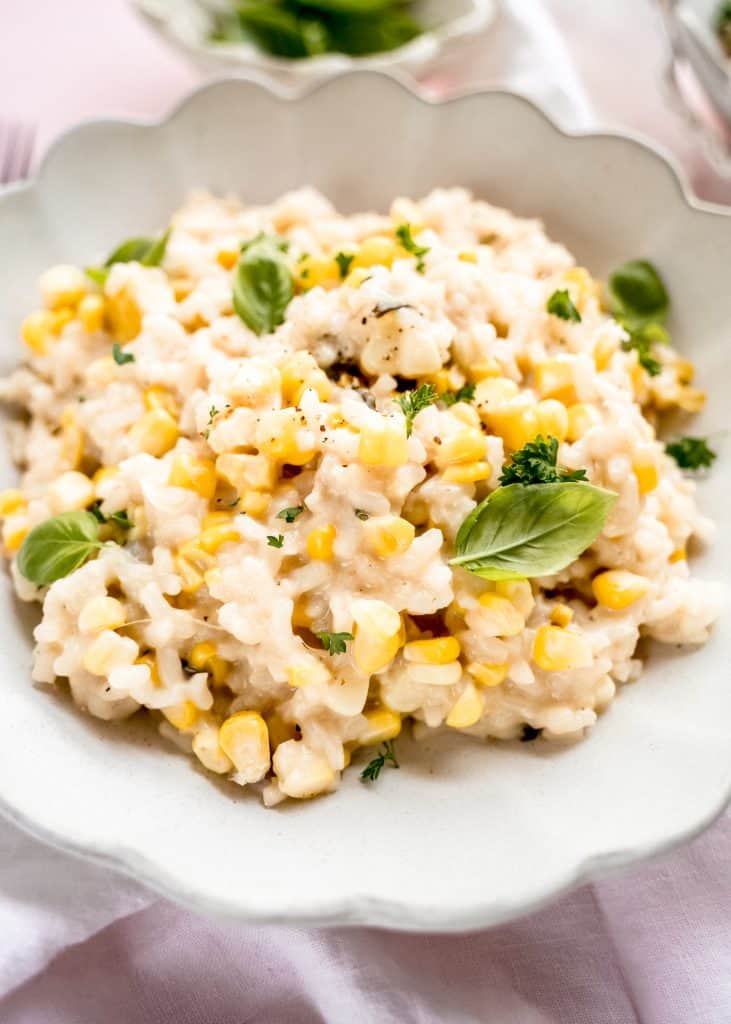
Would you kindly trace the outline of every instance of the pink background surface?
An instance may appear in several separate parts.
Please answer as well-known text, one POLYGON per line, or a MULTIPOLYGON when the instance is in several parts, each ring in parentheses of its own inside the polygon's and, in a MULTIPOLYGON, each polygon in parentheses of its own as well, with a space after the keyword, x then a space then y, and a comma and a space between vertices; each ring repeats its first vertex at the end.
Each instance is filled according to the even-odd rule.
MULTIPOLYGON (((458 937, 408 936, 363 929, 330 931, 242 926, 203 919, 137 890, 131 894, 115 876, 51 853, 0 824, 10 855, 0 867, 0 1021, 9 1024, 220 1024, 299 1022, 488 1022, 496 1024, 725 1024, 731 1020, 731 825, 727 817, 697 841, 655 863, 581 889, 525 919, 480 934, 458 937), (100 931, 86 920, 93 893, 106 900, 108 925, 100 931), (27 883, 36 858, 44 884, 27 883), (72 900, 55 902, 66 886, 72 900)), ((431 83, 436 88, 506 82, 540 97, 562 122, 632 127, 671 149, 702 196, 731 203, 731 186, 714 175, 681 118, 669 109, 659 79, 665 61, 661 30, 648 0, 545 0, 513 0, 511 14, 456 59, 444 63, 431 83), (530 36, 538 18, 547 54, 559 44, 565 75, 537 66, 530 36)), ((121 0, 0 0, 0 117, 18 117, 36 124, 39 153, 60 130, 81 119, 101 115, 156 117, 167 111, 200 77, 186 61, 163 46, 121 0)))

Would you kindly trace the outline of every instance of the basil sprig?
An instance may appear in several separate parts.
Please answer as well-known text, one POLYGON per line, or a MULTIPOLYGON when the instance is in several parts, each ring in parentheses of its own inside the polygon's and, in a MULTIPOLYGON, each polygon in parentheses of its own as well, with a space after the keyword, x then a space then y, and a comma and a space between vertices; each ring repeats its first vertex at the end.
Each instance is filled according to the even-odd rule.
POLYGON ((244 247, 238 261, 233 284, 233 305, 238 316, 257 334, 270 333, 284 321, 285 311, 293 295, 294 289, 292 274, 284 257, 283 243, 274 236, 259 235, 244 247))
POLYGON ((157 239, 143 236, 129 239, 122 243, 114 250, 101 267, 91 266, 86 268, 86 274, 96 283, 103 286, 108 276, 110 268, 117 263, 137 262, 148 267, 159 266, 164 258, 170 234, 170 228, 164 234, 157 239))
POLYGON ((23 576, 38 586, 46 586, 76 570, 103 544, 99 539, 99 521, 92 512, 84 510, 74 510, 49 518, 35 527, 25 538, 18 554, 17 563, 18 569, 23 576))
POLYGON ((575 560, 599 535, 617 498, 616 494, 584 482, 559 482, 534 484, 509 484, 494 491, 465 518, 456 537, 456 556, 450 561, 485 579, 504 580, 556 574, 575 560))
POLYGON ((627 331, 630 337, 621 345, 625 351, 636 350, 639 363, 650 376, 656 376, 662 371, 662 365, 653 354, 653 344, 668 342, 668 335, 664 326, 669 309, 669 297, 661 277, 652 264, 644 260, 630 260, 619 267, 609 276, 608 289, 612 313, 627 331))

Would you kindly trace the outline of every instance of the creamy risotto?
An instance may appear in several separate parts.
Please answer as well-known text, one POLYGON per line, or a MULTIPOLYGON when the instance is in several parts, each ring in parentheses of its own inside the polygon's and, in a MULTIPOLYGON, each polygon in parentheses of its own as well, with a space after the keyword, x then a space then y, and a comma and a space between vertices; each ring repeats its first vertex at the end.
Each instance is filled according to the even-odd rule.
POLYGON ((23 472, 21 487, 0 495, 4 545, 19 598, 43 603, 35 636, 33 679, 44 684, 66 680, 77 705, 103 720, 122 719, 143 709, 206 769, 258 789, 267 804, 331 792, 358 747, 367 780, 398 761, 393 742, 410 719, 415 734, 444 727, 481 738, 575 739, 642 669, 635 649, 641 636, 671 643, 702 643, 715 614, 713 591, 688 571, 688 543, 710 532, 694 501, 695 485, 680 468, 710 462, 712 455, 698 438, 666 446, 656 436, 662 411, 699 409, 704 396, 691 386, 692 366, 675 352, 662 325, 668 297, 652 266, 635 260, 618 272, 609 296, 535 220, 520 219, 458 190, 436 190, 420 202, 397 198, 388 215, 341 216, 319 193, 302 189, 261 208, 196 192, 174 216, 164 236, 126 241, 99 267, 55 266, 40 276, 41 307, 22 324, 28 358, 2 386, 2 396, 27 414, 11 426, 13 452, 23 472))

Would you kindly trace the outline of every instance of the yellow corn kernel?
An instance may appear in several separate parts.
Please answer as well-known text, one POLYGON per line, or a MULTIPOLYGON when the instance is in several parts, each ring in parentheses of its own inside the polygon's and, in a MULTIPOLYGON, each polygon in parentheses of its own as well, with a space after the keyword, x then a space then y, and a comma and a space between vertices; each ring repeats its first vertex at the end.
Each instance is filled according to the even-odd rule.
POLYGON ((221 748, 233 763, 237 774, 237 781, 245 783, 256 782, 264 776, 270 767, 269 735, 266 723, 260 714, 254 711, 240 711, 225 720, 220 727, 218 737, 221 748))
POLYGON ((555 437, 560 442, 566 439, 568 431, 568 413, 565 405, 555 399, 548 399, 539 402, 536 408, 536 413, 538 420, 538 430, 541 435, 555 437))
POLYGON ((94 501, 95 489, 91 480, 81 472, 71 470, 63 473, 50 483, 47 493, 48 502, 54 514, 84 508, 94 501))
POLYGON ((459 252, 458 257, 460 261, 468 263, 477 264, 478 260, 477 254, 473 251, 466 250, 459 252))
POLYGON ((102 296, 94 294, 87 294, 81 301, 78 306, 77 315, 84 329, 88 333, 93 333, 102 329, 104 322, 104 317, 105 303, 102 296))
POLYGON ((291 740, 280 745, 274 755, 273 762, 278 786, 281 792, 290 797, 298 799, 306 799, 330 790, 335 782, 335 772, 325 757, 312 751, 302 743, 291 740))
POLYGON ((706 401, 706 395, 704 391, 690 387, 680 387, 675 403, 686 412, 693 413, 698 412, 703 409, 706 401))
POLYGON ((486 436, 478 429, 466 427, 460 429, 450 436, 444 439, 435 457, 435 463, 440 469, 450 465, 465 463, 473 463, 480 460, 484 460, 486 449, 486 436))
POLYGON ((201 528, 204 530, 214 526, 218 526, 222 524, 232 525, 236 513, 222 509, 210 511, 205 514, 201 522, 201 528))
POLYGON ((477 382, 474 401, 478 407, 484 407, 489 411, 496 407, 506 404, 518 395, 518 385, 511 379, 491 374, 477 382))
POLYGON ((383 601, 371 599, 360 599, 353 603, 354 631, 354 640, 351 645, 351 654, 356 665, 361 672, 370 675, 387 667, 396 655, 404 640, 402 618, 395 609, 383 601))
POLYGON ((200 571, 204 571, 214 566, 215 560, 214 555, 206 551, 199 545, 200 537, 196 540, 190 540, 183 543, 178 550, 178 555, 184 558, 200 571))
POLYGON ((469 681, 452 707, 446 719, 446 725, 456 729, 467 728, 477 723, 482 715, 483 709, 483 702, 481 697, 474 685, 469 681))
POLYGON ((214 496, 216 488, 216 465, 212 460, 199 458, 188 453, 183 452, 176 456, 173 461, 168 481, 168 485, 188 489, 209 500, 214 496))
POLYGON ((194 287, 194 282, 190 279, 186 277, 178 277, 171 281, 172 291, 176 302, 181 302, 190 295, 194 287))
POLYGON ((358 739, 359 744, 363 746, 378 744, 393 739, 400 734, 402 726, 402 720, 400 714, 384 706, 374 710, 364 712, 364 717, 367 723, 358 739))
POLYGON ((306 597, 300 597, 294 600, 291 621, 293 626, 303 628, 308 628, 312 625, 313 619, 307 610, 308 605, 306 597))
POLYGON ((126 616, 124 605, 117 599, 105 595, 93 598, 86 602, 80 612, 78 622, 79 629, 82 634, 89 634, 101 631, 105 629, 114 630, 125 624, 126 616))
POLYGON ((592 652, 590 644, 584 635, 553 625, 544 625, 537 630, 533 648, 533 659, 540 668, 546 671, 566 671, 590 666, 592 662, 592 652))
POLYGON ((17 489, 8 489, 0 493, 0 517, 5 517, 24 508, 27 504, 27 500, 21 490, 17 489))
POLYGON ((282 718, 279 712, 275 711, 266 715, 265 718, 268 730, 270 750, 273 752, 280 744, 295 738, 296 734, 295 724, 282 718))
POLYGON ((506 598, 512 602, 524 618, 527 619, 535 605, 531 583, 526 579, 496 581, 495 586, 495 592, 499 595, 506 598))
POLYGON ((480 461, 471 463, 450 466, 445 469, 442 474, 442 479, 446 482, 463 484, 467 484, 489 479, 492 472, 492 468, 490 463, 486 461, 480 461))
POLYGON ((92 481, 97 489, 98 489, 100 485, 112 479, 120 473, 118 467, 112 466, 104 466, 95 471, 92 477, 92 481))
POLYGON ((602 336, 596 343, 594 347, 594 362, 597 370, 601 372, 608 367, 614 355, 618 348, 618 342, 614 337, 606 336, 602 336))
POLYGON ((316 451, 313 447, 306 448, 302 446, 299 436, 304 430, 301 415, 292 407, 263 414, 257 430, 257 445, 261 453, 283 462, 294 465, 304 465, 314 457, 316 451))
POLYGON ((673 551, 669 559, 670 562, 673 563, 686 560, 687 554, 685 547, 679 547, 673 551))
POLYGON ((560 603, 555 605, 551 611, 550 621, 554 625, 564 627, 568 626, 573 621, 573 610, 566 604, 560 603))
POLYGON ((294 354, 280 367, 282 400, 287 405, 297 405, 306 389, 310 388, 314 390, 321 401, 326 401, 332 393, 332 384, 328 377, 309 353, 302 351, 294 354))
POLYGON ((2 539, 5 550, 9 554, 13 554, 19 550, 30 529, 24 515, 13 514, 3 523, 2 534, 2 539))
POLYGON ((237 264, 240 255, 240 251, 235 249, 222 249, 217 252, 216 257, 217 263, 225 269, 230 270, 237 264))
POLYGON ((484 420, 495 433, 503 438, 504 444, 508 449, 517 450, 521 448, 538 434, 539 430, 536 406, 522 399, 517 399, 492 410, 488 408, 483 415, 484 420))
POLYGON ((154 409, 144 414, 130 432, 130 437, 137 449, 157 457, 161 456, 175 446, 179 436, 177 423, 169 413, 162 409, 154 409))
POLYGON ((480 595, 479 604, 486 611, 482 618, 491 635, 509 637, 519 634, 524 627, 524 619, 521 613, 509 599, 493 592, 489 591, 480 595))
POLYGON ((451 602, 444 613, 444 622, 447 629, 452 633, 459 632, 465 628, 464 615, 464 609, 455 602, 451 602))
POLYGON ((89 645, 82 659, 83 667, 90 673, 101 676, 107 676, 114 667, 120 664, 120 650, 126 650, 130 645, 136 649, 136 645, 127 638, 123 638, 110 630, 104 630, 96 635, 89 645))
POLYGON ((204 577, 200 571, 187 558, 177 554, 174 558, 174 563, 176 574, 181 578, 181 589, 183 593, 188 594, 194 593, 202 587, 204 583, 204 577))
POLYGON ((637 481, 640 494, 644 495, 650 492, 656 488, 659 482, 659 475, 657 465, 652 453, 638 453, 633 460, 632 468, 637 481))
POLYGON ((477 410, 471 405, 461 401, 454 404, 451 409, 452 416, 459 420, 467 426, 479 429, 481 421, 477 410))
POLYGON ((288 684, 294 688, 302 688, 314 685, 327 683, 330 678, 329 672, 319 660, 313 656, 309 656, 287 667, 286 671, 288 684))
POLYGON ((327 523, 320 527, 316 527, 307 535, 306 544, 307 553, 311 559, 315 560, 330 561, 333 557, 334 542, 336 535, 336 527, 331 523, 327 523))
POLYGON ((357 267, 351 271, 342 284, 347 287, 358 288, 370 277, 370 270, 365 267, 357 267))
POLYGON ((192 748, 193 752, 206 769, 218 774, 228 774, 234 767, 232 761, 223 750, 219 742, 218 729, 210 723, 206 723, 197 730, 192 740, 192 748))
POLYGON ((509 666, 507 662, 499 664, 481 663, 472 662, 467 667, 468 673, 481 685, 485 687, 492 687, 500 685, 506 678, 508 674, 509 666))
POLYGON ((480 362, 470 366, 466 371, 474 382, 481 382, 486 379, 500 377, 503 371, 499 362, 492 357, 487 357, 480 362))
POLYGON ((254 518, 262 518, 267 514, 271 501, 271 495, 261 492, 252 490, 244 492, 241 496, 241 503, 237 506, 240 511, 245 513, 254 518))
POLYGON ((84 447, 84 433, 78 423, 73 407, 66 408, 60 418, 61 429, 60 436, 60 454, 64 462, 72 468, 77 468, 82 460, 84 447))
POLYGON ((277 465, 275 461, 264 455, 256 455, 244 453, 226 453, 218 456, 215 465, 217 475, 225 482, 234 487, 240 495, 247 490, 270 491, 274 488, 277 477, 277 465))
POLYGON ((415 536, 415 528, 410 522, 400 517, 391 515, 386 515, 371 518, 364 523, 363 530, 365 540, 373 552, 382 558, 387 558, 404 553, 411 545, 415 536))
POLYGON ((407 441, 404 424, 398 421, 383 419, 379 425, 367 425, 360 434, 358 455, 359 461, 365 465, 387 467, 391 468, 404 465, 408 460, 407 441))
POLYGON ((172 726, 182 732, 191 730, 199 720, 200 711, 190 700, 186 700, 178 704, 161 709, 163 715, 172 726))
POLYGON ((595 576, 591 583, 593 595, 599 604, 612 610, 621 610, 629 606, 648 592, 650 585, 649 581, 646 577, 622 570, 609 570, 595 576))
POLYGON ((440 665, 447 664, 458 659, 460 655, 461 649, 459 642, 454 636, 447 636, 434 638, 411 641, 404 646, 403 654, 406 661, 419 664, 440 665))
POLYGON ((162 685, 156 657, 151 651, 135 659, 135 664, 146 665, 150 672, 150 678, 153 685, 159 687, 162 685))
POLYGON ((201 549, 208 554, 215 555, 222 546, 227 543, 235 543, 241 541, 241 534, 234 528, 226 524, 222 523, 203 530, 200 535, 198 542, 201 549))
POLYGON ((556 359, 550 359, 537 364, 535 368, 535 386, 541 398, 553 398, 567 405, 577 402, 575 386, 573 365, 569 362, 556 359))
POLYGON ((352 269, 369 268, 375 265, 383 265, 389 268, 402 251, 393 239, 383 236, 375 235, 364 240, 357 251, 351 265, 352 269))
POLYGON ((122 344, 134 339, 139 334, 142 323, 142 316, 139 306, 129 290, 125 287, 107 299, 107 316, 112 333, 122 344))
POLYGON ((599 298, 601 293, 601 286, 599 282, 592 278, 587 269, 581 266, 576 266, 565 271, 563 277, 566 282, 575 286, 577 294, 577 307, 582 308, 586 302, 592 297, 599 298))
POLYGON ((48 344, 51 333, 52 317, 47 311, 37 311, 28 315, 21 324, 21 335, 26 346, 36 355, 44 355, 48 350, 48 344))
POLYGON ((87 278, 82 270, 72 265, 61 264, 50 268, 43 273, 39 280, 39 288, 44 306, 50 310, 57 310, 63 307, 75 307, 85 295, 87 290, 87 278))
POLYGON ((157 410, 164 410, 173 418, 177 419, 179 412, 179 405, 176 399, 169 389, 163 386, 153 386, 143 391, 143 400, 146 410, 150 411, 157 410))
POLYGON ((690 360, 678 358, 673 365, 678 377, 679 382, 685 385, 689 384, 693 381, 695 374, 695 366, 690 360))
POLYGON ((593 427, 601 423, 601 415, 595 406, 587 403, 574 403, 568 407, 568 427, 566 436, 569 441, 573 442, 580 439, 593 427))
POLYGON ((51 332, 55 335, 60 335, 64 327, 74 319, 74 311, 70 308, 64 307, 51 313, 49 322, 51 332))
POLYGON ((293 276, 296 286, 302 290, 307 290, 316 286, 327 288, 335 287, 340 284, 341 279, 338 265, 334 258, 308 256, 298 259, 293 268, 293 276))
POLYGON ((218 656, 216 645, 210 642, 200 642, 191 649, 186 659, 190 666, 199 671, 208 671, 216 685, 222 685, 226 681, 230 668, 230 663, 218 656))

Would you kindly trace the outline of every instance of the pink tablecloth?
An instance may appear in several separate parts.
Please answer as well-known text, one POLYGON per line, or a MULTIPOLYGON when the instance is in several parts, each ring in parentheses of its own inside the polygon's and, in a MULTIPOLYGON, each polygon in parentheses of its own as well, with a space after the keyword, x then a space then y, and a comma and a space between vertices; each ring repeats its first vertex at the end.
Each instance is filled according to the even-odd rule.
MULTIPOLYGON (((481 934, 459 937, 409 936, 364 929, 331 931, 240 926, 200 919, 101 869, 56 853, 0 822, 0 1021, 4 1024, 311 1024, 322 1021, 334 1024, 467 1024, 728 1024, 731 1020, 731 819, 726 817, 695 843, 659 861, 582 889, 523 920, 481 934)), ((731 185, 716 179, 682 120, 668 109, 659 81, 663 63, 662 33, 650 0, 506 0, 500 24, 457 59, 445 62, 430 83, 436 89, 495 82, 531 94, 566 127, 627 126, 654 137, 673 151, 700 195, 731 203, 731 185)), ((0 0, 0 118, 13 116, 36 123, 40 150, 63 128, 85 116, 159 116, 199 80, 196 72, 139 24, 122 0, 0 0)))

